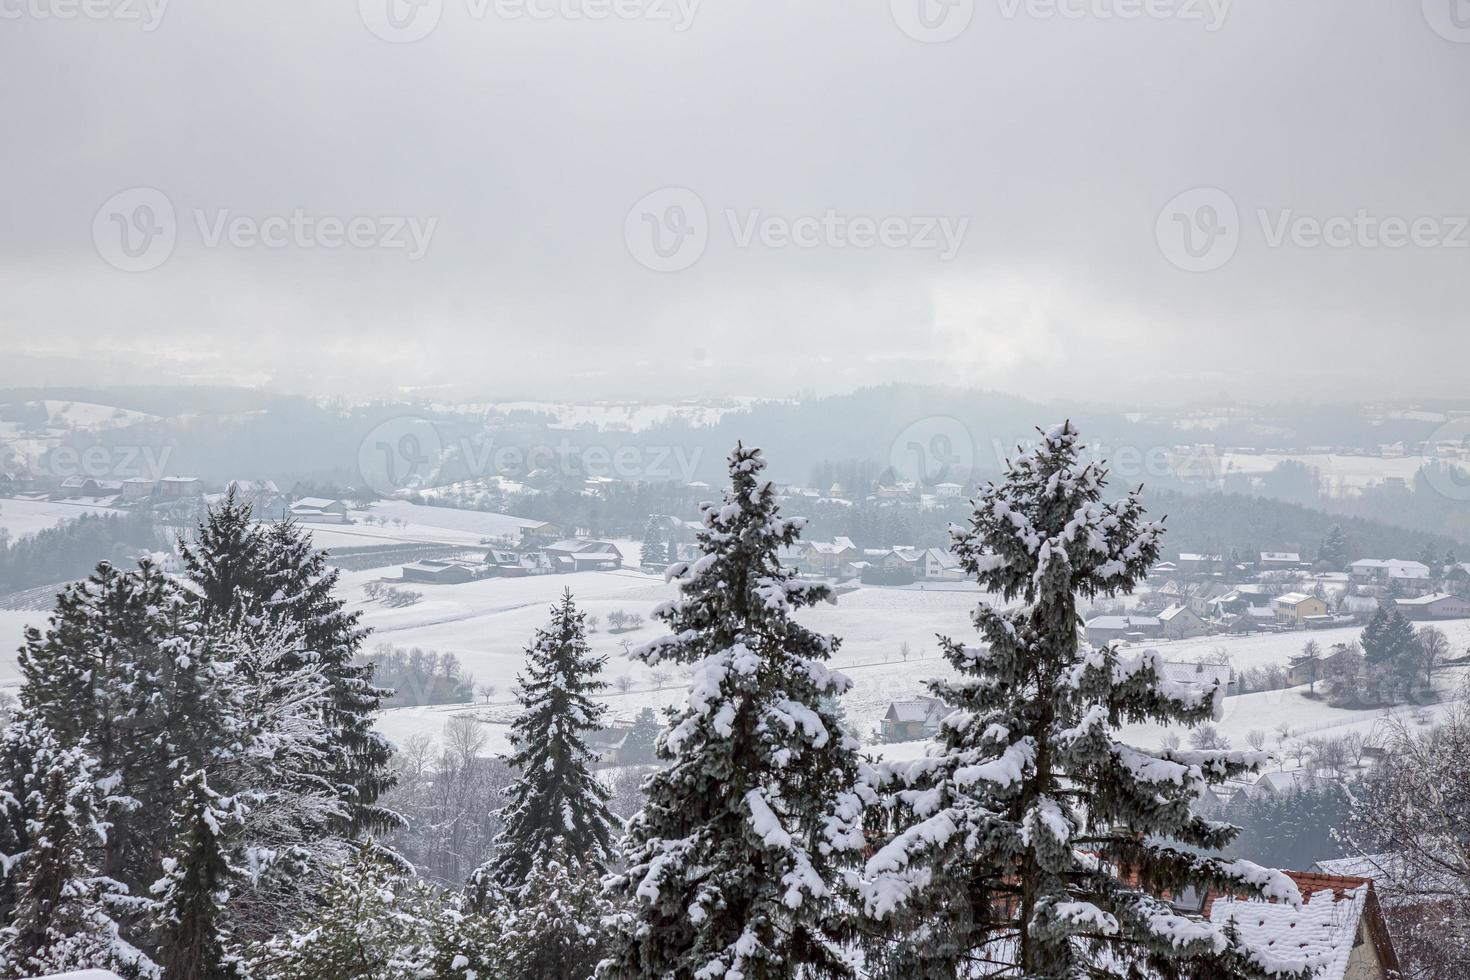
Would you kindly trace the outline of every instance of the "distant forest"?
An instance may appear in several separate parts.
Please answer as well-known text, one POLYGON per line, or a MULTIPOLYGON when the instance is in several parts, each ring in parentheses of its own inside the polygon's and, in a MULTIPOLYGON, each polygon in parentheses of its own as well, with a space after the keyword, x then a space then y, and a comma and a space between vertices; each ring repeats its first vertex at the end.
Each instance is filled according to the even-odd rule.
MULTIPOLYGON (((55 527, 13 540, 0 540, 0 594, 16 592, 36 587, 71 581, 86 577, 100 561, 107 560, 120 567, 131 566, 133 557, 141 551, 154 551, 166 547, 166 540, 149 515, 141 513, 89 514, 65 521, 55 527)), ((0 512, 5 503, 0 500, 0 512)))

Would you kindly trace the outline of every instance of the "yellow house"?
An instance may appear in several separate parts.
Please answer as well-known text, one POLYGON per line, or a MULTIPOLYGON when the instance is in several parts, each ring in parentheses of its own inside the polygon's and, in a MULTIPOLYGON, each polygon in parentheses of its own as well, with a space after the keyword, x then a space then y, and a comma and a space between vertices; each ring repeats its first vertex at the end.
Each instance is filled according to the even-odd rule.
POLYGON ((1303 626, 1307 617, 1327 615, 1327 604, 1318 597, 1305 593, 1293 592, 1278 597, 1274 603, 1277 624, 1292 626, 1303 626))

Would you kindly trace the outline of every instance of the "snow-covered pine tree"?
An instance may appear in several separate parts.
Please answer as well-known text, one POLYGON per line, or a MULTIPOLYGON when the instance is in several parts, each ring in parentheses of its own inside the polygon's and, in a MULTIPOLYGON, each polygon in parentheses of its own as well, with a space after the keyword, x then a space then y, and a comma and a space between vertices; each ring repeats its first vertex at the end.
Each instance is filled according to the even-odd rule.
POLYGON ((107 834, 93 761, 83 747, 63 748, 48 729, 24 712, 1 735, 7 760, 25 760, 0 794, 8 826, 20 825, 22 850, 5 855, 5 878, 13 884, 13 904, 0 931, 0 975, 11 977, 59 973, 91 967, 107 968, 125 977, 156 977, 159 969, 145 954, 123 939, 109 901, 126 910, 129 901, 124 886, 98 874, 98 863, 107 834))
POLYGON ((1348 562, 1347 542, 1343 527, 1335 522, 1328 530, 1319 549, 1317 561, 1328 565, 1335 570, 1341 570, 1345 568, 1348 562))
POLYGON ((241 824, 244 810, 238 799, 222 797, 211 789, 203 770, 186 775, 179 781, 173 821, 178 830, 171 853, 162 863, 164 874, 150 889, 156 897, 155 917, 158 960, 168 980, 187 977, 191 980, 233 980, 244 975, 239 958, 232 952, 230 938, 225 927, 225 907, 233 887, 243 875, 232 862, 227 835, 241 824))
MULTIPOLYGON (((426 973, 427 964, 443 960, 434 947, 436 905, 441 899, 420 882, 404 877, 397 868, 382 859, 379 849, 367 845, 336 871, 315 905, 291 931, 253 946, 248 960, 250 975, 279 980, 344 980, 361 977, 376 980, 452 980, 475 980, 454 964, 471 958, 464 953, 451 954, 448 973, 426 973)), ((478 976, 478 980, 493 980, 494 972, 478 976)))
POLYGON ((670 558, 661 536, 661 531, 655 519, 650 517, 645 526, 641 547, 640 564, 650 566, 662 566, 668 563, 670 558))
POLYGON ((230 908, 230 926, 238 943, 258 940, 287 928, 325 883, 328 868, 342 863, 355 845, 335 833, 348 814, 336 784, 319 775, 334 746, 334 732, 325 714, 331 702, 330 684, 315 659, 301 658, 292 623, 268 621, 261 623, 243 622, 222 636, 220 646, 233 664, 236 707, 240 720, 240 750, 221 760, 209 773, 212 786, 249 803, 234 838, 250 877, 250 888, 242 889, 230 908))
POLYGON ((648 764, 656 761, 656 745, 661 726, 652 707, 644 706, 636 716, 623 744, 622 761, 634 764, 648 764))
POLYGON ((101 872, 125 883, 136 896, 154 880, 174 798, 174 782, 182 775, 208 765, 239 748, 239 718, 235 711, 230 668, 216 658, 215 640, 194 620, 187 595, 146 558, 134 571, 121 572, 104 562, 90 578, 63 589, 45 633, 30 628, 19 656, 22 705, 67 748, 85 747, 96 761, 95 773, 104 790, 106 818, 110 825, 101 872))
POLYGON ((932 683, 934 693, 952 706, 926 758, 883 768, 892 833, 866 864, 865 909, 884 931, 868 960, 875 977, 1126 978, 1130 980, 1239 980, 1267 976, 1265 966, 1235 936, 1198 916, 1177 912, 1164 897, 1191 886, 1299 902, 1289 877, 1244 861, 1220 861, 1168 844, 1169 840, 1208 851, 1229 843, 1237 829, 1196 816, 1190 807, 1206 786, 1260 767, 1264 752, 1141 750, 1115 740, 1116 727, 1132 722, 1196 725, 1218 711, 1224 691, 1165 682, 1156 651, 1126 657, 1110 645, 1098 650, 1079 643, 1078 599, 1130 591, 1156 560, 1163 525, 1146 521, 1137 493, 1104 504, 1105 469, 1081 461, 1077 430, 1066 422, 1043 432, 1040 444, 1009 465, 1004 481, 981 488, 968 527, 952 531, 959 560, 987 591, 1022 604, 1003 611, 983 601, 972 617, 985 642, 976 647, 945 639, 944 652, 961 679, 932 683))
POLYGON ((302 647, 313 655, 329 682, 332 700, 326 715, 334 730, 335 747, 330 764, 322 774, 336 783, 349 813, 344 828, 351 837, 403 828, 401 816, 377 804, 378 797, 393 785, 390 742, 374 728, 373 717, 391 692, 373 685, 374 665, 354 662, 368 631, 358 625, 359 613, 347 611, 345 601, 334 593, 340 572, 326 563, 326 553, 314 547, 308 535, 290 521, 272 524, 267 532, 263 565, 266 583, 260 596, 272 618, 285 618, 296 625, 302 647))
MULTIPOLYGON (((330 684, 332 699, 326 710, 336 744, 317 774, 335 784, 346 813, 335 829, 349 836, 401 828, 401 818, 375 803, 392 782, 390 766, 391 746, 372 726, 372 716, 389 693, 372 684, 373 665, 353 662, 367 633, 334 592, 339 572, 326 564, 326 554, 312 545, 309 535, 289 520, 263 526, 251 523, 250 509, 229 495, 201 521, 193 543, 180 546, 186 566, 199 592, 198 616, 213 627, 254 623, 263 627, 289 625, 304 655, 317 663, 330 684)), ((300 661, 287 657, 279 666, 293 670, 300 661)))
POLYGON ((838 875, 862 848, 861 811, 865 784, 855 740, 843 734, 823 701, 846 690, 850 681, 826 666, 838 640, 798 626, 792 613, 832 596, 827 585, 798 581, 779 561, 778 550, 797 541, 802 520, 781 517, 760 450, 738 445, 728 460, 731 483, 722 503, 702 505, 701 558, 669 567, 681 595, 654 613, 673 631, 636 652, 648 664, 689 664, 693 674, 687 702, 672 713, 658 751, 671 764, 647 780, 648 801, 631 822, 622 848, 626 869, 606 879, 609 893, 622 907, 610 920, 609 954, 598 974, 606 978, 785 978, 853 975, 842 948, 842 905, 836 893, 838 875))
POLYGON ((204 520, 199 523, 193 543, 180 538, 179 550, 186 572, 199 591, 200 618, 212 622, 227 618, 232 621, 247 610, 249 600, 259 595, 263 588, 261 561, 264 550, 264 530, 254 521, 251 506, 239 501, 232 486, 219 504, 210 508, 204 520))
POLYGON ((501 906, 496 917, 498 959, 496 977, 502 980, 589 980, 603 956, 604 942, 601 924, 612 908, 601 895, 600 876, 592 873, 589 867, 558 849, 539 855, 518 900, 501 906))
POLYGON ((562 853, 576 866, 600 875, 610 856, 614 818, 606 806, 611 793, 590 773, 598 755, 587 746, 586 733, 598 730, 606 708, 594 699, 607 685, 599 677, 605 658, 592 655, 586 639, 585 620, 567 589, 560 603, 552 607, 549 625, 538 630, 526 653, 526 668, 518 678, 522 711, 512 726, 511 739, 517 751, 508 760, 517 774, 508 805, 499 813, 505 827, 496 842, 496 855, 476 877, 489 879, 475 884, 477 892, 487 885, 515 894, 525 885, 538 855, 562 853))
POLYGON ((1419 681, 1422 665, 1422 650, 1412 624, 1394 602, 1390 600, 1380 603, 1361 635, 1369 699, 1391 704, 1408 698, 1419 681))

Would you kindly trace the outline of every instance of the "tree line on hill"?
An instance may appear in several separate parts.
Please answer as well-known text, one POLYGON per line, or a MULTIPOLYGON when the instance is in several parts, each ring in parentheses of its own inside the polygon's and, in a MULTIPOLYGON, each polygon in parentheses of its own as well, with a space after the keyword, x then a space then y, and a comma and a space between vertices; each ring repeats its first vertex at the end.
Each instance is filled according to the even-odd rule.
POLYGON ((32 534, 11 540, 0 530, 0 594, 71 581, 84 577, 100 561, 105 560, 117 565, 127 564, 138 552, 150 552, 166 547, 166 542, 149 514, 135 512, 110 514, 83 514, 32 534))

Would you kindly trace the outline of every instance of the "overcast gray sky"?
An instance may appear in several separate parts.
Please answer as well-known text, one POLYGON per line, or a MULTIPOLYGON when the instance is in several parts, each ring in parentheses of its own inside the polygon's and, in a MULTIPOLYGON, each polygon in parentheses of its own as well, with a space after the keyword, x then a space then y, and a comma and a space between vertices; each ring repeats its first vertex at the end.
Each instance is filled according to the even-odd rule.
POLYGON ((686 0, 260 0, 246 4, 111 0, 0 0, 4 200, 0 210, 0 381, 237 380, 355 396, 406 386, 457 384, 486 395, 559 398, 829 392, 890 380, 941 381, 1053 398, 1145 401, 1227 393, 1257 398, 1464 395, 1470 302, 1470 2, 1456 0, 891 0, 747 3, 686 0))

